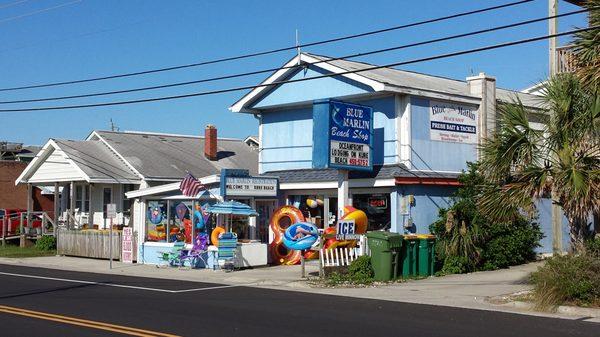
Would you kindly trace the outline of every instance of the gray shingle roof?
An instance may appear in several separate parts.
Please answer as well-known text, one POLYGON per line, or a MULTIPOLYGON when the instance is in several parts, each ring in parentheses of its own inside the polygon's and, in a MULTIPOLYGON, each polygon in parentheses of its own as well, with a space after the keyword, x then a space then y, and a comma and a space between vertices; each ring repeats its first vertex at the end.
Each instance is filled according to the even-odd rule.
MULTIPOLYGON (((375 81, 380 82, 392 87, 405 88, 413 88, 428 91, 440 92, 445 94, 465 96, 466 97, 479 98, 469 93, 468 87, 466 81, 459 80, 391 68, 380 68, 357 73, 360 75, 375 81)), ((539 108, 543 107, 540 97, 533 95, 501 88, 497 88, 496 91, 498 100, 505 102, 512 102, 517 96, 525 106, 539 108)), ((375 66, 372 64, 346 60, 332 60, 326 62, 332 65, 336 66, 347 71, 351 71, 369 68, 375 66)), ((304 53, 321 61, 331 60, 330 57, 306 53, 304 53)))
POLYGON ((139 181, 139 177, 101 141, 83 141, 61 140, 54 140, 63 152, 93 180, 98 179, 117 182, 139 181))
MULTIPOLYGON (((367 178, 384 179, 392 179, 398 177, 440 178, 456 178, 459 174, 431 172, 415 171, 408 170, 403 164, 395 164, 397 165, 374 166, 373 172, 353 171, 349 172, 349 179, 363 179, 367 178)), ((335 169, 298 169, 296 170, 273 171, 264 173, 264 176, 274 176, 279 177, 279 183, 297 183, 320 182, 326 182, 337 181, 339 172, 335 169)))
POLYGON ((219 138, 217 144, 218 160, 212 162, 204 157, 204 138, 196 136, 172 135, 149 133, 129 132, 95 131, 101 137, 141 174, 147 179, 159 180, 164 179, 182 179, 188 171, 198 178, 219 173, 222 168, 239 168, 248 169, 251 174, 256 174, 258 166, 258 152, 247 145, 241 140, 219 138))

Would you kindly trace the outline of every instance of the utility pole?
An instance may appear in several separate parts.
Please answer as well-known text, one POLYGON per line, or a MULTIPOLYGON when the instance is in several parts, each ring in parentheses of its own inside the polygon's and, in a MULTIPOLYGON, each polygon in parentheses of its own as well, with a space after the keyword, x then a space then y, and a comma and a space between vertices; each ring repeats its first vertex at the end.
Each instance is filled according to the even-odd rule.
MULTIPOLYGON (((549 38, 549 73, 550 77, 556 75, 557 71, 557 56, 556 52, 557 44, 557 37, 549 38)), ((557 15, 558 11, 558 0, 549 0, 548 7, 548 16, 552 17, 557 15)), ((549 26, 548 34, 553 35, 557 33, 558 27, 558 20, 555 16, 554 18, 548 20, 549 26)))
MULTIPOLYGON (((552 193, 552 203, 551 207, 552 221, 552 235, 553 233, 552 245, 554 253, 560 253, 563 251, 562 242, 562 211, 560 206, 556 202, 556 197, 555 193, 552 193)), ((557 46, 557 37, 553 37, 549 39, 549 80, 558 73, 557 62, 558 62, 556 50, 557 46)), ((558 12, 558 0, 549 0, 548 5, 548 16, 556 16, 558 12)), ((549 35, 557 34, 558 26, 558 18, 553 18, 548 21, 549 26, 548 31, 549 35)))

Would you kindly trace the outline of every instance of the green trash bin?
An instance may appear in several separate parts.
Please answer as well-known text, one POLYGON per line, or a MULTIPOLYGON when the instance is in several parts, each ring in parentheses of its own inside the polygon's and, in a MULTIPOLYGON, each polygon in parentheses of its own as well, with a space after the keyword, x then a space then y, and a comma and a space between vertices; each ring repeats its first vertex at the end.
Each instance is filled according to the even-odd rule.
POLYGON ((417 264, 418 256, 417 252, 418 248, 418 239, 416 235, 405 235, 401 250, 400 259, 401 268, 402 272, 402 277, 406 278, 418 275, 417 274, 417 264))
POLYGON ((430 276, 434 274, 435 252, 435 235, 418 235, 419 242, 418 245, 418 276, 430 276))
POLYGON ((368 241, 368 246, 371 253, 371 260, 375 275, 375 280, 380 281, 389 281, 398 277, 399 275, 399 251, 402 245, 402 235, 395 233, 377 231, 366 233, 368 241))

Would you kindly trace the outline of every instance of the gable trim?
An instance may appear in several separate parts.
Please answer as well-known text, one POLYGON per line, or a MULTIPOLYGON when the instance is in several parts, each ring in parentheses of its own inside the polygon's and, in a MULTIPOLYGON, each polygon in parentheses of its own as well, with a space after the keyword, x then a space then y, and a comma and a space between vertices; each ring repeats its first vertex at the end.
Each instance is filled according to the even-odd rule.
POLYGON ((61 150, 63 154, 63 158, 72 166, 73 166, 85 181, 89 183, 91 179, 58 145, 53 139, 49 139, 40 152, 36 156, 32 161, 23 171, 20 175, 15 182, 15 186, 22 183, 28 183, 31 177, 39 168, 50 156, 53 152, 57 150, 61 150))
MULTIPOLYGON (((348 71, 328 63, 327 61, 323 61, 302 53, 300 55, 293 58, 289 61, 280 69, 275 72, 265 80, 260 83, 261 87, 256 87, 231 106, 229 108, 230 111, 235 112, 246 112, 253 113, 254 111, 246 107, 249 103, 254 101, 259 97, 272 89, 269 84, 280 81, 291 73, 296 71, 301 65, 303 62, 311 65, 317 62, 314 66, 335 74, 347 72, 348 71), (293 65, 299 65, 296 67, 293 65)), ((385 84, 368 78, 356 73, 342 74, 341 76, 365 85, 377 92, 385 90, 385 84)))

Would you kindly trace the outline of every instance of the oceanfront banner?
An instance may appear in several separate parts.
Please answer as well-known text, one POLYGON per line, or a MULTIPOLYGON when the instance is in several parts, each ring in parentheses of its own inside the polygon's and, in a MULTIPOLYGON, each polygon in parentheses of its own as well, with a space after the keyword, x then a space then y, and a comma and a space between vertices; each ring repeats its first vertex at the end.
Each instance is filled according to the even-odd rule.
POLYGON ((435 141, 452 142, 472 144, 478 144, 477 130, 478 120, 477 109, 471 106, 460 105, 444 102, 430 101, 430 139, 435 141))

